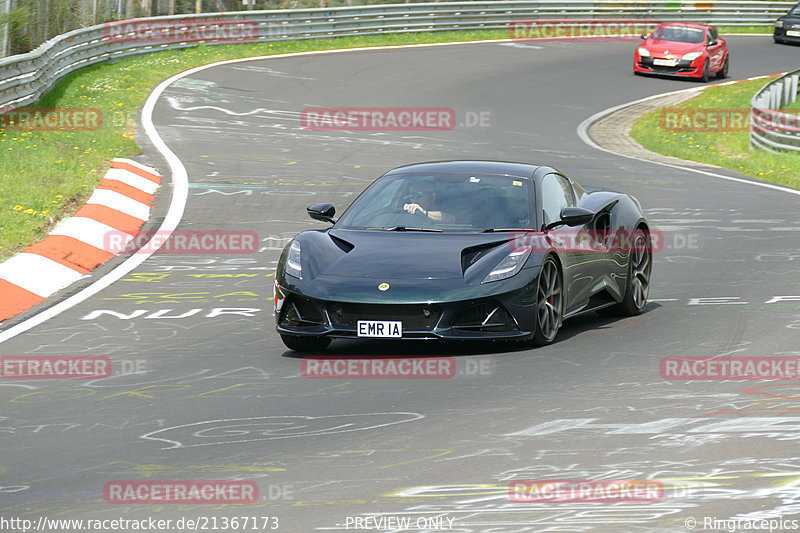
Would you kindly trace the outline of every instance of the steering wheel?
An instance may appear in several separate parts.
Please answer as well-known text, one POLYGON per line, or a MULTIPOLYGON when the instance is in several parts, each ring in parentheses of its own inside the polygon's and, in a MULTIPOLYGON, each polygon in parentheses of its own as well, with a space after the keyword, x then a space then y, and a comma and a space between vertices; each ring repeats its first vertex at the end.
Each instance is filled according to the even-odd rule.
MULTIPOLYGON (((427 219, 428 215, 427 214, 422 212, 422 210, 417 210, 413 213, 410 212, 404 209, 403 206, 399 206, 396 211, 397 214, 412 216, 416 217, 417 216, 423 217, 427 219)), ((409 203, 414 203, 412 202, 406 202, 409 203)))

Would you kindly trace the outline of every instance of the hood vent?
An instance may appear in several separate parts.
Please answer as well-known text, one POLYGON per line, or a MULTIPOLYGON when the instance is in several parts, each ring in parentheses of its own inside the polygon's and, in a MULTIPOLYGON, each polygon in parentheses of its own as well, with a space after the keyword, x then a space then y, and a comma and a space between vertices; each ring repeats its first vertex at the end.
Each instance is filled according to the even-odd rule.
POLYGON ((466 272, 466 270, 474 264, 485 255, 495 248, 500 245, 506 245, 508 241, 502 241, 500 242, 493 242, 471 247, 466 248, 462 250, 461 257, 462 274, 466 272))
POLYGON ((344 252, 349 253, 354 247, 354 245, 344 240, 329 233, 328 235, 334 244, 344 252))

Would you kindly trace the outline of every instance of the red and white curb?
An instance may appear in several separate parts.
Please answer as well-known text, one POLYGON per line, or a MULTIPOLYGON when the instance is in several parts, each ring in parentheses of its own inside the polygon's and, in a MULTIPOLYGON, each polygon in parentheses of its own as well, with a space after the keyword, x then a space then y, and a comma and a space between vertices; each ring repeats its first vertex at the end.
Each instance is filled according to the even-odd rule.
POLYGON ((114 256, 119 247, 117 242, 113 251, 109 246, 108 235, 122 233, 129 235, 124 240, 133 239, 150 216, 150 208, 162 176, 154 169, 128 159, 113 159, 109 170, 86 203, 71 217, 60 222, 47 237, 0 264, 0 321, 7 319, 45 300, 53 294, 87 275, 98 266, 114 256))

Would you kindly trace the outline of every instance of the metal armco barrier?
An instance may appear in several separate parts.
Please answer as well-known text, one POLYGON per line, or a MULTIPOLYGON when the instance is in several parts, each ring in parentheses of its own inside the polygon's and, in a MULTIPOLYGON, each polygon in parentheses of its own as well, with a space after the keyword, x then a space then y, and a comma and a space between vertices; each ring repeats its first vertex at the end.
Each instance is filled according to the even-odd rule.
POLYGON ((75 30, 52 39, 29 53, 0 59, 0 112, 35 102, 63 76, 81 67, 107 60, 165 49, 234 42, 259 42, 364 35, 459 30, 508 29, 512 21, 523 19, 573 19, 636 18, 666 21, 683 20, 731 26, 770 25, 795 2, 661 0, 657 1, 619 0, 540 0, 536 1, 481 1, 395 4, 292 10, 251 11, 158 17, 113 22, 75 30))
POLYGON ((786 74, 768 83, 755 94, 751 100, 751 114, 750 141, 752 146, 772 151, 800 151, 800 116, 779 111, 782 106, 793 103, 797 100, 800 69, 786 74))

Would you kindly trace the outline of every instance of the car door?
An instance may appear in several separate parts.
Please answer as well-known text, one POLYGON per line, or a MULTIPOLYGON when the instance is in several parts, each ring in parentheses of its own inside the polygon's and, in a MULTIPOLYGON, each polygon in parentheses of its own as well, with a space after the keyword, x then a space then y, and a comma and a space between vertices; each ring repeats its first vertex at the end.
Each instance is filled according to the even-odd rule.
MULTIPOLYGON (((586 248, 586 238, 587 226, 581 227, 572 227, 560 226, 550 231, 551 236, 558 243, 557 248, 564 265, 565 314, 583 307, 587 304, 595 278, 593 272, 596 270, 593 263, 598 259, 596 252, 586 248)), ((559 220, 561 211, 564 207, 576 206, 576 196, 570 181, 565 177, 555 172, 544 176, 541 183, 544 224, 548 225, 559 220)))
POLYGON ((717 29, 713 27, 709 27, 706 36, 706 43, 709 65, 709 72, 713 73, 721 69, 724 58, 724 53, 725 41, 719 37, 717 29))

